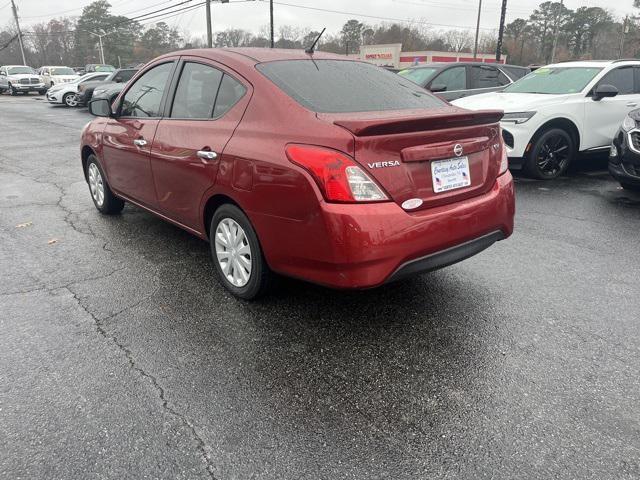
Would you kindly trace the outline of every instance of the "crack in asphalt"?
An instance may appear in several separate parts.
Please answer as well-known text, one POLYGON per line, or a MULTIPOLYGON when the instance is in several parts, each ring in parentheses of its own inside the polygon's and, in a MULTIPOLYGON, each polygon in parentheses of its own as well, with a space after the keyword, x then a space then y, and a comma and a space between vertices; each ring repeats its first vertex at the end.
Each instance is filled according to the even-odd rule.
POLYGON ((161 402, 161 407, 171 415, 178 419, 190 432, 194 441, 196 442, 197 449, 206 466, 206 471, 209 477, 213 480, 217 480, 214 473, 214 467, 206 450, 206 444, 191 421, 187 417, 186 415, 180 412, 170 404, 166 397, 166 391, 160 384, 155 376, 145 370, 136 363, 132 351, 123 344, 115 334, 111 334, 103 327, 103 322, 115 317, 126 311, 131 309, 139 305, 152 296, 155 292, 146 296, 139 301, 122 309, 121 310, 102 319, 99 318, 82 303, 81 297, 68 286, 62 287, 72 295, 78 306, 92 318, 97 332, 104 338, 112 342, 124 355, 131 369, 148 381, 156 391, 161 402))

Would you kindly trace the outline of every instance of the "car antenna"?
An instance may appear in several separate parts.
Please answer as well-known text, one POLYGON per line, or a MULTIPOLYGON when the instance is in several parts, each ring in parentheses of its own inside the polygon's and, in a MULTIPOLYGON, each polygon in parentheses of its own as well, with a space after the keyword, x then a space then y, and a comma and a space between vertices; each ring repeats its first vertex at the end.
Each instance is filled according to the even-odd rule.
POLYGON ((305 53, 309 54, 313 54, 315 50, 316 45, 326 29, 326 27, 322 29, 322 30, 316 38, 312 44, 312 45, 305 49, 305 53))

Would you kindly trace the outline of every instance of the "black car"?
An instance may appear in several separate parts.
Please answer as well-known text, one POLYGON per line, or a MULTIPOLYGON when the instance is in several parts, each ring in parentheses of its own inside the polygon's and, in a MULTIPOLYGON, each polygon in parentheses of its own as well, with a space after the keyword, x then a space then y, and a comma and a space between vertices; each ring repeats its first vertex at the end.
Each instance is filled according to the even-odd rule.
POLYGON ((457 63, 428 63, 401 70, 400 75, 429 90, 441 98, 449 101, 468 96, 500 90, 531 72, 529 68, 511 65, 493 64, 466 62, 457 63))
POLYGON ((127 83, 118 83, 110 85, 101 86, 95 89, 91 98, 91 101, 104 98, 108 100, 111 104, 115 101, 117 97, 124 88, 127 83))
POLYGON ((138 70, 137 68, 128 68, 124 69, 119 69, 112 72, 104 81, 88 82, 79 86, 79 89, 77 97, 79 105, 87 105, 93 95, 94 90, 103 87, 110 87, 115 84, 121 83, 124 84, 129 81, 138 70))
POLYGON ((615 179, 619 181, 622 187, 629 190, 640 192, 640 109, 636 109, 631 111, 625 119, 620 129, 614 138, 610 151, 609 162, 609 172, 615 179))

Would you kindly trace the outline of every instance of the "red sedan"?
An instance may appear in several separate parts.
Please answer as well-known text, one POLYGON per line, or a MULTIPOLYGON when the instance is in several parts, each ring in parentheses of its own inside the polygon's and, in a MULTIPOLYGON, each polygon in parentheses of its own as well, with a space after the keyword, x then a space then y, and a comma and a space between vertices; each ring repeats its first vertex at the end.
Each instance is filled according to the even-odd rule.
POLYGON ((370 64, 335 55, 271 49, 212 49, 175 52, 155 59, 138 72, 112 106, 105 100, 94 101, 89 108, 96 117, 82 132, 81 161, 95 206, 104 214, 120 213, 126 200, 210 242, 215 267, 223 285, 240 298, 251 299, 266 291, 274 272, 337 288, 370 288, 410 275, 440 268, 472 256, 513 232, 514 190, 499 126, 501 111, 469 111, 449 105, 406 79, 370 64))

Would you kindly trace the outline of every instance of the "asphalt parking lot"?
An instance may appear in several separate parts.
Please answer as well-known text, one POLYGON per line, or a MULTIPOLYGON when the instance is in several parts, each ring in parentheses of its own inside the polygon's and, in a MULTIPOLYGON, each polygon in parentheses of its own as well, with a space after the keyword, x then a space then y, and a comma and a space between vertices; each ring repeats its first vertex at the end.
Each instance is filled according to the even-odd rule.
POLYGON ((595 479, 640 478, 640 197, 621 190, 596 161, 553 183, 517 179, 516 233, 511 238, 456 266, 376 290, 345 294, 286 279, 272 296, 251 304, 235 300, 216 282, 206 243, 128 204, 121 216, 105 217, 96 213, 79 166, 79 131, 90 118, 86 111, 49 106, 41 97, 2 97, 0 103, 0 479, 168 478, 269 479, 564 478, 595 479))

